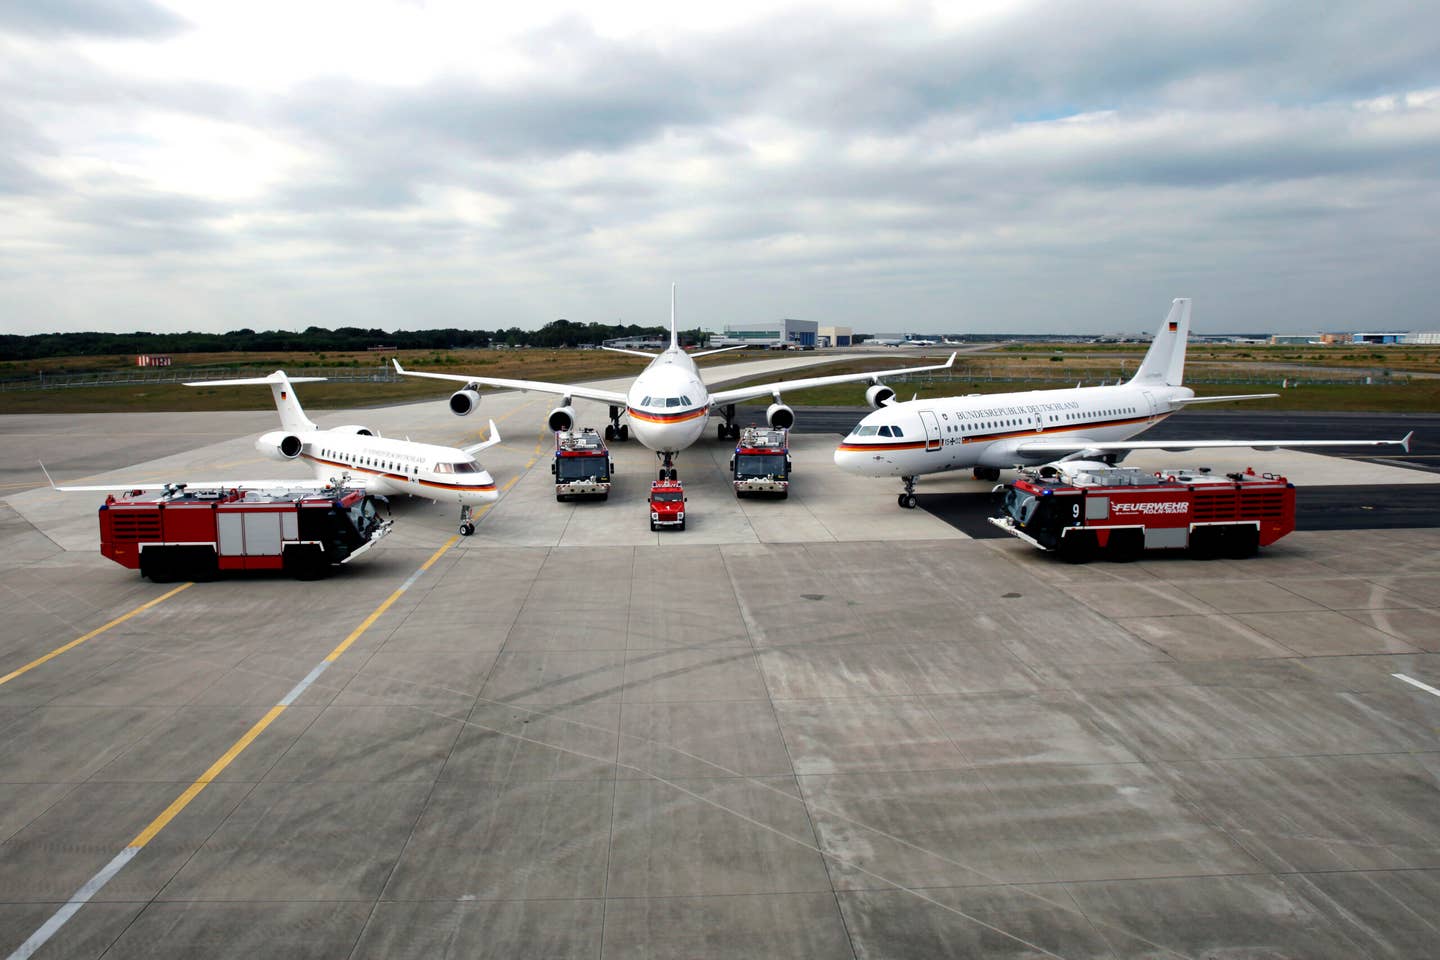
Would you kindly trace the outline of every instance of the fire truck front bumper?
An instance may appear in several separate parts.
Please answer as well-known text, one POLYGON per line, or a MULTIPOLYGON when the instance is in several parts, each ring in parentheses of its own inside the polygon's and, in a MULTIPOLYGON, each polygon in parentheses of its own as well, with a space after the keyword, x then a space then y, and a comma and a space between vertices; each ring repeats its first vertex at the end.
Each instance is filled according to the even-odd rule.
POLYGON ((1022 540, 1041 550, 1049 550, 1031 536, 1020 529, 1010 517, 989 517, 988 522, 1005 532, 1022 540))
POLYGON ((590 496, 608 494, 611 485, 607 482, 593 481, 575 481, 556 485, 556 494, 562 496, 590 496))
POLYGON ((372 547, 391 532, 394 521, 386 518, 379 523, 372 533, 369 540, 351 553, 340 562, 346 564, 368 552, 372 547))
POLYGON ((733 481, 735 492, 758 493, 785 493, 788 489, 788 481, 765 478, 750 479, 733 481))

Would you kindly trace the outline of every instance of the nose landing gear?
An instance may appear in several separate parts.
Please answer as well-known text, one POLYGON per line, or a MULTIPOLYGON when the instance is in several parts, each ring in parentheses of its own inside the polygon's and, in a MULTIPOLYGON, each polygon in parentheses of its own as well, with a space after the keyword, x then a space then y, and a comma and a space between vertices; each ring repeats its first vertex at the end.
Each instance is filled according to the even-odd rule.
POLYGON ((901 508, 908 509, 915 509, 918 504, 918 500, 914 493, 916 481, 916 476, 906 476, 901 478, 905 487, 905 491, 898 496, 898 504, 901 508))
POLYGON ((658 480, 663 481, 674 481, 678 480, 678 471, 674 465, 674 452, 657 452, 656 457, 661 460, 661 466, 658 472, 658 480))
POLYGON ((472 508, 468 505, 462 505, 461 510, 460 523, 458 531, 461 536, 469 536, 473 535, 475 529, 475 525, 472 519, 472 508))

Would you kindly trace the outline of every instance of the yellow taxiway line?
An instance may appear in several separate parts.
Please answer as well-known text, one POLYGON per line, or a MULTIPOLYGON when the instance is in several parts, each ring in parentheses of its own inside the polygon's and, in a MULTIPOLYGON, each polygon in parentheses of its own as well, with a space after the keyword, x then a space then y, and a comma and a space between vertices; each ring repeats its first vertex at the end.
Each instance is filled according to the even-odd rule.
POLYGON ((0 677, 0 686, 51 660, 172 597, 193 585, 193 583, 185 583, 143 604, 89 632, 56 648, 43 656, 5 675, 0 677))

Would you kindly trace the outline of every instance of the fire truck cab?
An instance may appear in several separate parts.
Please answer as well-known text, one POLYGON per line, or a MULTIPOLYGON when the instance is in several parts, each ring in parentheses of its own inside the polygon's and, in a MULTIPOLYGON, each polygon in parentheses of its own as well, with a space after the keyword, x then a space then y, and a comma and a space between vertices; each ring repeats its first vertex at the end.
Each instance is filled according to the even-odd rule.
POLYGON ((749 425, 741 430, 735 450, 730 461, 733 485, 737 498, 760 494, 772 495, 780 499, 788 497, 789 479, 793 466, 788 449, 788 431, 784 429, 749 425))
POLYGON ((101 554, 155 582, 211 579, 222 571, 282 570, 302 580, 323 577, 333 565, 346 563, 364 554, 390 531, 392 521, 378 517, 374 497, 343 487, 249 490, 243 488, 191 490, 178 483, 160 492, 138 490, 108 498, 99 509, 101 554))
POLYGON ((1097 557, 1119 561, 1134 560, 1147 550, 1187 550, 1198 558, 1245 558, 1294 530, 1295 523, 1295 489, 1284 477, 1250 471, 1215 475, 1207 468, 1175 468, 1154 472, 1078 460, 1023 470, 1014 481, 994 488, 1000 500, 998 513, 988 522, 1040 549, 1053 552, 1069 562, 1084 562, 1097 557))
POLYGON ((578 431, 560 431, 556 433, 556 449, 551 468, 555 478, 556 502, 575 499, 608 499, 614 468, 604 441, 595 429, 588 427, 578 431))
POLYGON ((685 529, 686 524, 685 497, 682 483, 677 480, 658 480, 652 482, 649 501, 651 531, 656 531, 665 528, 685 529))

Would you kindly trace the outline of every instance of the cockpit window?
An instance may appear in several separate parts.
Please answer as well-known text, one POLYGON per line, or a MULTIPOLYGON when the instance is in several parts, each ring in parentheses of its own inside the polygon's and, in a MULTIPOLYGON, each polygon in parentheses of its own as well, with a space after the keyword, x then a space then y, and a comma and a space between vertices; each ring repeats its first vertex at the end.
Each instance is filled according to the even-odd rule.
POLYGON ((647 407, 652 405, 652 398, 648 396, 643 398, 640 404, 643 407, 647 407))
POLYGON ((879 429, 876 425, 860 425, 855 431, 855 436, 872 436, 876 435, 879 429))
POLYGON ((670 408, 681 406, 681 398, 677 397, 670 397, 665 399, 665 407, 670 408))
POLYGON ((682 396, 680 399, 685 406, 693 405, 691 399, 687 396, 682 396))
POLYGON ((891 429, 889 426, 881 426, 878 432, 879 436, 888 437, 892 436, 891 429))
POLYGON ((437 463, 434 469, 437 474, 447 474, 453 472, 453 465, 446 463, 437 463))
POLYGON ((903 437, 902 429, 898 426, 892 426, 893 437, 903 437))
POLYGON ((455 473, 479 473, 479 466, 474 460, 466 462, 458 463, 453 465, 455 473))

